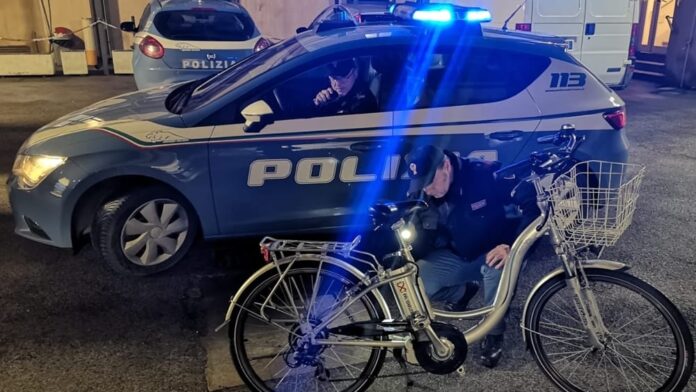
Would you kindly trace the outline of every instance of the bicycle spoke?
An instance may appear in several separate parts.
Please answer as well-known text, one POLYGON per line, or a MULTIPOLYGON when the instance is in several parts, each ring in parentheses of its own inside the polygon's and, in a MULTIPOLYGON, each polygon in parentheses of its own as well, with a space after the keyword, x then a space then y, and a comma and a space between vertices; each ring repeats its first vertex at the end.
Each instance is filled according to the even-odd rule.
POLYGON ((630 387, 629 391, 631 391, 635 389, 639 392, 640 392, 640 389, 636 387, 635 386, 630 380, 626 373, 620 360, 618 366, 615 366, 617 365, 612 362, 614 361, 609 360, 609 363, 617 369, 621 374, 626 381, 626 385, 630 387))
POLYGON ((549 335, 543 334, 540 333, 535 331, 530 331, 533 333, 539 335, 556 343, 564 344, 568 346, 574 347, 582 349, 584 349, 587 347, 576 344, 568 343, 568 341, 578 340, 576 339, 578 338, 563 338, 553 337, 549 335))
MULTIPOLYGON (((606 389, 606 392, 611 392, 609 388, 609 383, 610 385, 609 379, 609 375, 607 371, 606 364, 603 368, 604 372, 604 376, 606 389)), ((597 367, 601 367, 602 363, 605 361, 606 357, 606 351, 602 351, 602 356, 596 366, 597 367)))
MULTIPOLYGON (((253 312, 247 309, 243 309, 248 313, 246 314, 250 315, 259 321, 260 321, 268 325, 270 325, 274 326, 283 331, 295 336, 300 337, 301 337, 292 331, 280 325, 266 319, 259 314, 253 312)), ((236 305, 239 306, 241 305, 236 305)))
POLYGON ((552 363, 556 364, 560 362, 567 361, 568 361, 568 364, 567 364, 562 368, 558 370, 561 371, 565 369, 569 364, 573 362, 574 361, 570 361, 570 358, 578 358, 582 356, 585 352, 590 350, 591 349, 586 349, 574 354, 569 355, 566 357, 557 360, 552 362, 552 363))
MULTIPOLYGON (((628 366, 628 369, 632 371, 634 375, 638 376, 638 380, 643 381, 643 378, 640 377, 640 373, 637 372, 636 369, 643 373, 643 375, 647 378, 651 380, 657 385, 661 384, 653 377, 644 370, 637 366, 626 358, 626 356, 620 354, 614 348, 613 350, 615 354, 618 354, 617 357, 618 360, 621 361, 628 366)), ((652 384, 647 383, 640 383, 649 387, 652 384)))
POLYGON ((616 330, 616 331, 620 331, 624 329, 626 327, 631 324, 635 321, 643 317, 645 314, 653 312, 651 308, 650 310, 646 311, 628 322, 622 326, 617 329, 616 330))
MULTIPOLYGON (((272 363, 282 354, 285 354, 289 348, 289 344, 286 344, 263 368, 263 370, 267 369, 270 365, 272 363)), ((251 357, 250 360, 252 359, 251 357)))
POLYGON ((586 331, 581 329, 565 326, 553 323, 544 322, 540 322, 539 324, 546 327, 550 329, 554 329, 560 332, 566 332, 568 333, 575 332, 585 335, 586 331))
MULTIPOLYGON (((269 303, 269 304, 262 308, 267 309, 273 310, 283 314, 290 317, 295 317, 295 314, 290 313, 285 311, 278 307, 277 307, 273 304, 269 303)), ((252 305, 255 305, 259 307, 261 310, 263 303, 260 302, 256 302, 252 305)), ((299 321, 299 318, 294 318, 293 321, 299 321)))
MULTIPOLYGON (((625 341, 626 342, 630 342, 644 337, 651 336, 655 336, 654 334, 661 332, 664 330, 669 329, 669 327, 663 327, 663 328, 644 334, 635 336, 635 337, 625 341)), ((671 336, 659 335, 656 337, 661 337, 669 339, 674 337, 671 336)), ((637 335, 635 334, 613 334, 614 336, 633 335, 637 335)))
POLYGON ((558 305, 554 303, 550 305, 552 305, 556 307, 560 312, 557 312, 549 310, 550 311, 554 314, 556 314, 562 317, 566 318, 575 322, 578 324, 582 325, 581 321, 577 319, 573 316, 569 314, 566 310, 563 309, 558 305))
MULTIPOLYGON (((292 369, 288 369, 287 371, 276 385, 276 388, 279 388, 286 378, 292 371, 294 369, 290 368, 292 369)), ((281 369, 281 370, 274 374, 273 377, 274 378, 285 369, 281 369)))
POLYGON ((300 290, 294 277, 290 277, 290 280, 291 288, 295 288, 296 292, 297 290, 298 299, 302 301, 302 305, 305 310, 306 308, 306 297, 304 293, 300 291, 300 290))
POLYGON ((570 354, 574 354, 583 353, 589 350, 587 349, 583 349, 581 350, 569 351, 559 352, 547 353, 548 356, 565 355, 570 354))
POLYGON ((576 332, 584 335, 587 331, 583 329, 570 327, 566 325, 562 325, 553 323, 544 322, 540 322, 539 325, 542 325, 551 328, 551 326, 555 326, 558 330, 560 332, 576 332))
POLYGON ((577 370, 581 362, 584 361, 591 352, 591 349, 588 349, 581 358, 577 361, 575 366, 568 376, 569 377, 567 377, 569 381, 573 378, 572 377, 577 370))
MULTIPOLYGON (((660 349, 674 351, 674 347, 670 346, 665 346, 649 345, 645 344, 629 343, 618 340, 617 340, 621 345, 626 346, 632 346, 640 348, 644 348, 653 350, 654 349, 660 349)), ((665 355, 663 354, 655 354, 658 355, 665 355)))
MULTIPOLYGON (((330 347, 329 350, 331 351, 338 362, 343 365, 343 366, 350 375, 351 377, 355 378, 355 376, 350 369, 346 363, 342 360, 340 358, 333 348, 334 347, 330 347)), ((359 370, 361 370, 360 369, 354 366, 352 367, 356 369, 359 370)))
MULTIPOLYGON (((655 367, 659 367, 669 370, 667 371, 671 371, 673 369, 671 367, 667 366, 660 365, 654 364, 645 360, 641 358, 640 354, 636 353, 632 350, 628 350, 630 353, 636 355, 634 356, 622 355, 622 356, 628 360, 631 360, 631 362, 635 361, 646 364, 658 371, 660 370, 655 367)), ((615 353, 621 355, 616 348, 613 345, 615 353)), ((668 372, 664 372, 664 374, 669 374, 668 372)), ((624 349, 628 349, 625 346, 624 349)))

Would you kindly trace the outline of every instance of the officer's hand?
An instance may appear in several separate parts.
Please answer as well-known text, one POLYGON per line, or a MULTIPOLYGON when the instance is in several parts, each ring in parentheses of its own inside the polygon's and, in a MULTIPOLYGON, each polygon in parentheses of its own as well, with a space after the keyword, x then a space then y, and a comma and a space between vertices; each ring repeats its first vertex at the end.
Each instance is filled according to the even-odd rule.
POLYGON ((332 88, 326 88, 328 89, 321 90, 315 97, 313 101, 316 106, 320 106, 327 103, 331 98, 331 96, 336 93, 335 92, 332 88))
POLYGON ((501 269, 506 264, 510 251, 510 246, 503 244, 497 246, 486 254, 486 264, 490 267, 497 269, 501 269))

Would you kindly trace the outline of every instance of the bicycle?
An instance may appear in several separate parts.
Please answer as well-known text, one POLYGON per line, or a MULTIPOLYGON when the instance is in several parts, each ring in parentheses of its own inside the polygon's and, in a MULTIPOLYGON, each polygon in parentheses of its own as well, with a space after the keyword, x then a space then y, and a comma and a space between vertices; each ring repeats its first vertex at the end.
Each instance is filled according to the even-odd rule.
POLYGON ((351 242, 334 242, 263 239, 259 246, 268 264, 249 278, 232 298, 224 322, 217 330, 229 323, 230 350, 236 369, 248 387, 254 391, 305 390, 363 391, 369 387, 379 372, 390 348, 404 368, 403 354, 432 374, 447 374, 460 369, 466 358, 468 345, 477 342, 504 317, 514 293, 522 264, 531 245, 547 233, 562 265, 539 280, 527 298, 521 321, 524 342, 545 376, 563 391, 645 390, 676 391, 683 389, 691 375, 694 359, 693 340, 685 319, 671 301, 652 286, 624 272, 628 267, 621 262, 586 258, 591 250, 600 257, 603 249, 614 244, 632 221, 644 168, 638 165, 596 161, 579 162, 572 157, 582 140, 569 125, 554 135, 538 139, 543 143, 554 143, 554 147, 533 154, 528 160, 503 168, 496 174, 522 176, 534 185, 541 215, 520 234, 512 246, 493 305, 458 313, 433 308, 425 292, 409 245, 413 235, 407 223, 410 216, 426 206, 422 200, 377 204, 370 211, 376 227, 390 227, 401 249, 382 258, 400 261, 395 267, 385 268, 374 255, 357 249, 360 237, 351 242), (482 320, 463 333, 451 325, 434 319, 482 320), (398 310, 393 315, 387 299, 390 295, 398 310), (391 288, 385 299, 382 288, 391 288))

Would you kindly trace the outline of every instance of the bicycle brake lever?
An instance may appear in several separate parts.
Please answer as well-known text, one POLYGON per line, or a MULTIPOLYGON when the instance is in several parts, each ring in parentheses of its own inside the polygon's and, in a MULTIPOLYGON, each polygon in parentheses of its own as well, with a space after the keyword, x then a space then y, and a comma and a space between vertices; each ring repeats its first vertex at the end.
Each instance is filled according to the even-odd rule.
POLYGON ((542 222, 536 227, 536 231, 541 231, 542 229, 546 224, 550 216, 551 208, 551 204, 549 203, 544 214, 544 218, 542 222))

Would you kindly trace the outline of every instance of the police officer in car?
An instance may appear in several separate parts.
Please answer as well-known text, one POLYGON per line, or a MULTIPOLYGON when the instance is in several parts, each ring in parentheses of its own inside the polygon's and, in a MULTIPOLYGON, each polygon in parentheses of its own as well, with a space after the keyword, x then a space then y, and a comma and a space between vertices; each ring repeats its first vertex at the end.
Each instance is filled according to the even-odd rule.
POLYGON ((359 67, 356 59, 351 58, 344 60, 328 63, 330 88, 329 87, 318 92, 313 100, 314 105, 319 109, 322 115, 365 113, 375 112, 379 110, 376 99, 368 87, 367 84, 359 79, 359 67))
MULTIPOLYGON (((424 146, 414 150, 406 158, 408 173, 411 179, 409 195, 413 197, 424 197, 431 207, 417 216, 420 227, 419 243, 414 244, 421 277, 430 300, 445 302, 445 309, 452 311, 464 311, 479 287, 478 281, 482 281, 485 306, 493 303, 503 268, 508 260, 511 245, 519 232, 537 217, 539 212, 532 188, 518 187, 514 201, 510 195, 515 184, 511 181, 497 178, 494 174, 500 163, 461 158, 453 153, 433 146, 424 146), (506 211, 506 205, 515 205, 519 216, 513 220, 506 211)), ((481 360, 484 365, 491 368, 496 366, 502 354, 505 323, 501 322, 493 328, 482 342, 481 360)))

